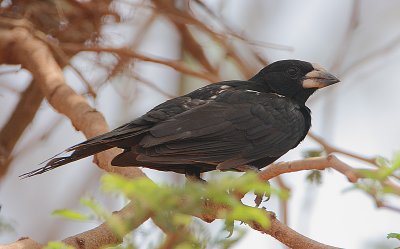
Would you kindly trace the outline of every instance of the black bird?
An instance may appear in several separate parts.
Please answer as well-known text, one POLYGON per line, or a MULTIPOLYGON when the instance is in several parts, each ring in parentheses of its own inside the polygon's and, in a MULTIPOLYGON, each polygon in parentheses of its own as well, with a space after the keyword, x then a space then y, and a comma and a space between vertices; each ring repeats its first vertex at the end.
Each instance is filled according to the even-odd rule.
POLYGON ((208 85, 183 96, 169 100, 157 106, 142 116, 109 132, 68 148, 65 152, 73 152, 70 156, 53 158, 43 167, 20 176, 29 177, 43 173, 69 163, 115 147, 124 149, 123 153, 116 156, 112 161, 113 166, 139 166, 164 171, 171 171, 184 174, 188 177, 200 178, 200 173, 218 169, 224 171, 229 170, 238 171, 257 170, 268 165, 299 144, 305 137, 311 125, 310 109, 304 105, 306 101, 317 89, 339 82, 337 78, 316 64, 297 60, 285 60, 272 63, 264 68, 248 81, 233 80, 220 82, 208 85))

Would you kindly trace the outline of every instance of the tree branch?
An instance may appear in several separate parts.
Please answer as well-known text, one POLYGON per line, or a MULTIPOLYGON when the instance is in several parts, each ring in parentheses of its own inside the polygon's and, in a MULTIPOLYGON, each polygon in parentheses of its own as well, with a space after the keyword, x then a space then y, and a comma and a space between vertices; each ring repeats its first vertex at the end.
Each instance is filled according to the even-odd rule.
POLYGON ((8 121, 4 126, 0 132, 0 178, 5 175, 7 171, 10 164, 10 156, 15 146, 21 137, 23 133, 27 127, 32 121, 43 99, 43 96, 36 82, 32 81, 25 91, 21 94, 20 99, 14 111, 8 121))
POLYGON ((127 48, 117 48, 95 47, 87 47, 81 46, 74 44, 69 44, 65 43, 60 45, 63 50, 76 53, 85 51, 114 53, 119 56, 123 56, 132 58, 137 59, 143 61, 155 63, 167 66, 172 68, 182 73, 190 75, 196 77, 204 79, 210 82, 215 82, 219 81, 219 78, 215 76, 205 72, 200 72, 192 69, 188 67, 183 63, 179 61, 168 60, 166 59, 161 59, 144 55, 136 52, 127 48))
POLYGON ((354 154, 336 147, 329 144, 320 137, 309 131, 308 136, 309 137, 322 146, 323 148, 326 152, 328 154, 336 152, 344 155, 349 156, 362 161, 366 162, 375 166, 377 166, 375 157, 369 158, 354 154))
MULTIPOLYGON (((63 114, 69 118, 76 129, 82 131, 88 138, 105 133, 109 130, 108 126, 104 118, 100 113, 90 106, 84 98, 72 90, 65 82, 61 68, 56 62, 50 50, 45 43, 34 37, 27 29, 18 27, 11 30, 1 30, 0 33, 0 63, 7 62, 7 63, 20 64, 31 72, 36 82, 40 87, 43 94, 51 105, 59 112, 63 114)), ((111 166, 111 160, 119 153, 119 149, 112 149, 98 154, 95 160, 99 167, 109 172, 119 173, 129 177, 144 176, 143 172, 137 168, 124 168, 111 166)))
POLYGON ((265 210, 266 215, 269 215, 270 219, 271 225, 268 229, 264 229, 256 223, 248 224, 254 229, 267 234, 273 237, 290 248, 295 249, 301 249, 305 248, 310 249, 338 249, 338 247, 329 246, 316 241, 309 238, 297 232, 286 225, 280 222, 276 217, 274 213, 265 210))
MULTIPOLYGON (((276 217, 274 213, 269 211, 265 210, 265 215, 269 217, 270 221, 270 226, 267 228, 263 228, 259 223, 255 222, 248 224, 252 229, 262 232, 271 236, 282 243, 290 248, 295 249, 339 249, 336 247, 326 245, 311 239, 297 232, 286 225, 280 222, 276 217)), ((220 211, 226 210, 224 206, 212 204, 205 202, 204 207, 205 210, 212 210, 212 212, 209 212, 193 215, 209 223, 219 218, 217 215, 219 213, 224 213, 220 211)))
POLYGON ((363 177, 358 171, 347 164, 340 160, 334 155, 329 155, 326 157, 322 157, 310 158, 302 160, 298 160, 289 162, 285 162, 275 163, 268 166, 263 170, 259 174, 260 179, 265 180, 269 180, 275 177, 285 173, 295 172, 305 170, 323 170, 327 168, 332 168, 346 176, 350 182, 355 183, 359 179, 363 177))
MULTIPOLYGON (((328 168, 333 168, 347 177, 350 182, 354 182, 363 177, 358 171, 340 160, 332 154, 326 157, 314 158, 289 162, 284 162, 270 165, 259 173, 261 180, 268 180, 285 173, 294 172, 304 170, 322 170, 328 168)), ((248 224, 252 229, 265 233, 273 237, 290 248, 299 249, 309 248, 316 249, 333 249, 337 247, 325 245, 309 238, 295 231, 286 225, 282 223, 276 218, 274 213, 265 210, 265 215, 270 216, 271 226, 266 229, 256 222, 248 224)), ((97 248, 100 246, 119 242, 120 241, 110 230, 105 223, 96 228, 68 238, 62 241, 78 247, 76 248, 97 248)), ((199 218, 206 222, 210 223, 219 218, 217 215, 227 208, 225 206, 205 201, 203 205, 203 213, 189 214, 199 218)), ((113 214, 126 219, 126 215, 130 215, 128 205, 119 213, 113 214)), ((151 214, 142 218, 143 222, 149 218, 151 214)), ((140 221, 137 225, 135 224, 134 228, 140 225, 140 221)))
MULTIPOLYGON (((95 228, 73 236, 66 238, 62 242, 73 246, 77 249, 95 249, 100 248, 106 245, 118 244, 122 242, 122 238, 117 237, 110 228, 106 222, 95 228)), ((132 214, 132 202, 119 211, 114 212, 112 216, 116 216, 124 220, 130 219, 136 223, 130 223, 132 230, 136 229, 138 227, 148 219, 150 218, 150 213, 143 216, 139 219, 134 219, 130 218, 135 214, 132 214)))
POLYGON ((18 241, 11 243, 7 245, 0 245, 2 249, 40 249, 44 246, 37 242, 27 237, 23 237, 18 240, 18 241))

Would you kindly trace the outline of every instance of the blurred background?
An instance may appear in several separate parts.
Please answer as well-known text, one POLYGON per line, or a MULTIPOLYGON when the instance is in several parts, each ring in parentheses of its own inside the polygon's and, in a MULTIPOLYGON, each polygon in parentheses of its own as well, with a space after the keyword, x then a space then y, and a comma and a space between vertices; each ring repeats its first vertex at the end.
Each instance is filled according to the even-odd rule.
MULTIPOLYGON (((154 106, 172 97, 184 94, 203 85, 222 80, 248 78, 270 62, 283 59, 300 59, 320 64, 341 79, 341 83, 317 93, 308 102, 313 118, 311 132, 333 146, 366 158, 372 158, 378 155, 390 158, 399 147, 400 87, 398 73, 400 69, 400 2, 395 0, 380 1, 318 0, 293 1, 285 0, 213 0, 137 1, 133 0, 105 1, 1 1, 0 18, 27 18, 56 49, 52 50, 63 69, 68 84, 88 99, 92 105, 104 115, 112 129, 143 114, 154 106)), ((124 204, 123 200, 107 197, 99 189, 99 177, 104 173, 92 163, 91 157, 36 177, 20 180, 18 175, 34 169, 44 160, 85 139, 81 133, 76 131, 67 118, 55 112, 46 101, 39 100, 40 106, 32 122, 14 148, 6 165, 2 165, 0 177, 0 243, 10 243, 25 235, 40 242, 61 239, 95 227, 100 223, 67 221, 51 215, 52 210, 63 208, 82 209, 79 198, 92 195, 111 210, 120 209, 124 204)), ((399 211, 379 207, 376 197, 355 189, 342 174, 327 169, 321 175, 321 183, 307 179, 311 172, 300 172, 283 175, 271 184, 290 189, 290 197, 286 203, 274 198, 263 204, 269 210, 276 212, 278 218, 300 233, 320 242, 344 248, 392 248, 400 246, 398 241, 386 238, 387 233, 400 232, 399 211)), ((31 79, 29 72, 14 65, 1 65, 0 70, 0 128, 6 124, 25 89, 30 85, 31 79)), ((281 244, 270 237, 250 229, 235 248, 282 248, 281 244)), ((308 152, 322 150, 321 144, 309 138, 278 161, 301 160, 308 152)), ((184 182, 183 178, 175 174, 143 169, 153 181, 174 184, 184 182)), ((367 162, 339 154, 340 158, 355 167, 372 167, 367 162)), ((222 173, 214 172, 204 178, 217 177, 222 173)), ((211 230, 218 226, 216 222, 206 226, 211 230)), ((148 229, 153 226, 147 222, 141 229, 148 229)), ((398 205, 399 199, 388 199, 398 205)))

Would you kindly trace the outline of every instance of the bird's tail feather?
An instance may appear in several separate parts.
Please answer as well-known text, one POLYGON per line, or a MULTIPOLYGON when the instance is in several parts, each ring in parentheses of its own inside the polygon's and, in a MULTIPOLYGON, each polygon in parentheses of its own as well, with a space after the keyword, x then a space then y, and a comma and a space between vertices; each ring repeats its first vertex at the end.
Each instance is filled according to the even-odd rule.
POLYGON ((18 176, 22 178, 22 179, 41 174, 59 167, 66 164, 82 159, 117 146, 118 147, 122 147, 126 144, 132 143, 131 139, 135 139, 136 136, 146 131, 145 129, 140 129, 139 130, 137 126, 133 131, 133 129, 121 131, 122 130, 115 130, 90 139, 86 141, 73 146, 60 153, 41 163, 42 164, 46 163, 45 166, 40 168, 18 176), (71 155, 67 156, 59 156, 66 152, 70 152, 73 151, 71 155))
POLYGON ((65 152, 71 151, 70 150, 70 148, 63 152, 58 154, 55 156, 47 160, 42 163, 46 163, 46 165, 45 166, 40 168, 21 175, 19 177, 23 178, 22 179, 41 174, 67 164, 95 154, 100 152, 111 148, 113 146, 105 145, 98 144, 96 145, 92 145, 88 147, 84 148, 75 149, 73 153, 69 156, 65 156, 59 157, 58 156, 65 152))

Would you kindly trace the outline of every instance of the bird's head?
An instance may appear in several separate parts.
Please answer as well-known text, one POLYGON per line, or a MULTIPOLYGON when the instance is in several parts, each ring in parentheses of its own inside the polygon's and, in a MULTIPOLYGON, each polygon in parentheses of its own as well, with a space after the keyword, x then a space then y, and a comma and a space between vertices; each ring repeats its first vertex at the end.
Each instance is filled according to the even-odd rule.
POLYGON ((339 82, 337 78, 318 65, 303 61, 297 60, 281 60, 270 64, 264 68, 256 75, 250 80, 252 80, 263 84, 267 90, 294 99, 299 102, 304 104, 311 94, 313 94, 316 90, 333 84, 339 82))

